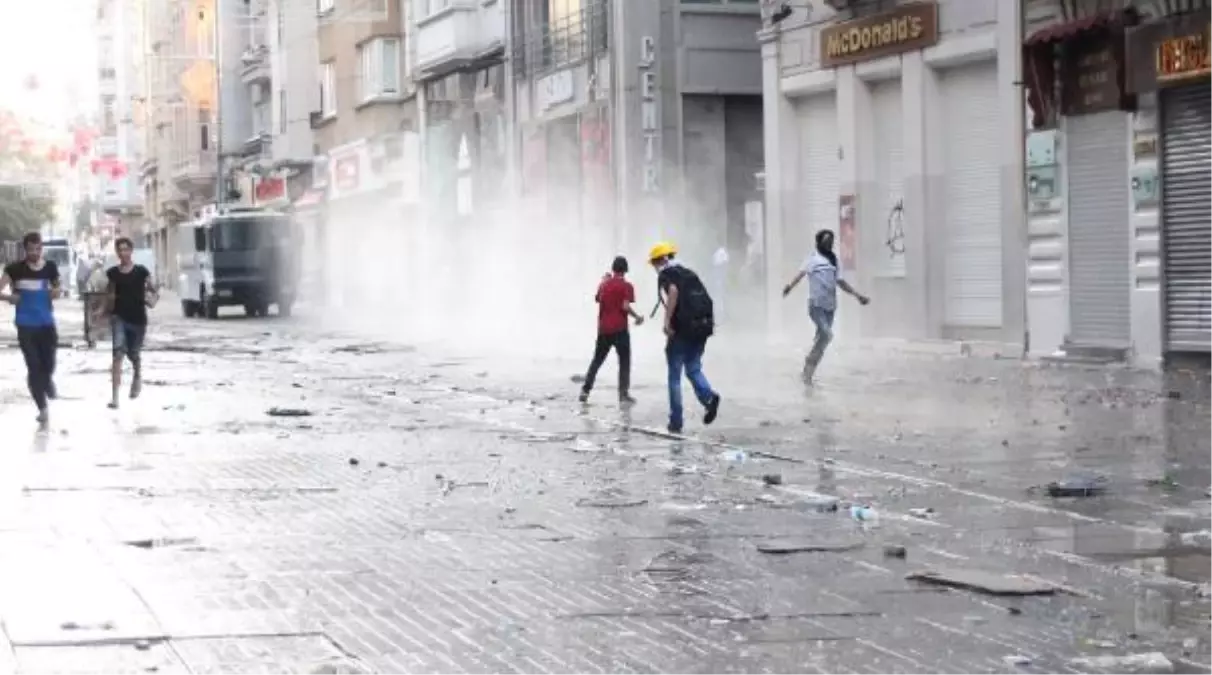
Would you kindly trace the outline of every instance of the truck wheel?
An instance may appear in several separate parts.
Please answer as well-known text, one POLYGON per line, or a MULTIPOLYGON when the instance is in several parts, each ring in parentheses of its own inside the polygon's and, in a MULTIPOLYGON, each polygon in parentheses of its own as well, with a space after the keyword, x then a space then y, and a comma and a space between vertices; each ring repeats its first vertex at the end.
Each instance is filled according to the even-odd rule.
POLYGON ((196 314, 193 306, 191 302, 187 300, 182 300, 181 303, 182 313, 185 318, 193 318, 196 314))
POLYGON ((219 307, 217 303, 206 294, 203 294, 200 299, 199 303, 200 309, 200 313, 208 319, 217 319, 219 314, 219 307))
POLYGON ((245 316, 250 317, 256 317, 259 313, 259 307, 255 305, 250 304, 246 304, 244 307, 245 316))

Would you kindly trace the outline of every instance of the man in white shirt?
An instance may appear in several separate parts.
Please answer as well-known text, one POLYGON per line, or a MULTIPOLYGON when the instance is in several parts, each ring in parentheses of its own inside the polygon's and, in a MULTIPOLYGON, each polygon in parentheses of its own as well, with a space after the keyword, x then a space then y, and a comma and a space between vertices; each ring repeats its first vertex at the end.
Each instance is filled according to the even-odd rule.
POLYGON ((809 292, 808 313, 816 328, 813 346, 806 358, 802 375, 805 383, 811 383, 817 367, 833 337, 833 322, 837 304, 837 288, 854 296, 863 306, 870 302, 869 298, 856 291, 843 277, 836 255, 833 251, 834 237, 832 230, 819 230, 815 238, 817 249, 806 260, 803 267, 784 289, 783 294, 785 298, 806 275, 809 280, 809 292))

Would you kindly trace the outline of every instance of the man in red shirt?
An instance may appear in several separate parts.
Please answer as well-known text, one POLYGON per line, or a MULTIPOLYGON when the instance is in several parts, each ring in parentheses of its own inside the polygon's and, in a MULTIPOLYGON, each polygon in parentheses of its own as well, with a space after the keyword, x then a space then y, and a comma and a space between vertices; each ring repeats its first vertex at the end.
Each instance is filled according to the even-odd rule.
POLYGON ((616 350, 619 362, 619 379, 618 394, 621 405, 635 403, 629 392, 631 346, 628 328, 628 316, 633 317, 637 326, 643 324, 643 318, 631 307, 635 300, 634 288, 625 278, 629 265, 625 257, 617 256, 612 263, 612 274, 607 275, 600 284, 595 298, 599 305, 598 332, 594 355, 586 375, 579 400, 583 403, 587 401, 599 370, 612 348, 616 350))

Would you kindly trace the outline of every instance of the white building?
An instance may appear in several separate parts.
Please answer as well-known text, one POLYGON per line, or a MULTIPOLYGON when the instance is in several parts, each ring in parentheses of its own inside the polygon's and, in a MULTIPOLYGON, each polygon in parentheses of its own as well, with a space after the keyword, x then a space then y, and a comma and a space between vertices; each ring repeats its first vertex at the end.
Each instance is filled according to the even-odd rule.
POLYGON ((124 221, 142 216, 143 200, 139 185, 139 169, 143 159, 143 74, 142 5, 139 0, 98 0, 96 29, 98 56, 98 92, 100 96, 98 135, 92 169, 97 184, 95 192, 102 210, 124 221))
POLYGON ((311 165, 315 154, 315 138, 311 127, 310 114, 319 109, 319 89, 317 82, 318 45, 316 12, 310 10, 311 4, 289 0, 272 0, 269 4, 269 62, 272 86, 272 118, 271 122, 272 156, 276 164, 311 165))
POLYGON ((853 284, 874 299, 869 307, 842 305, 837 322, 841 335, 922 339, 941 338, 989 341, 1022 347, 1026 338, 1024 207, 1022 162, 1023 96, 1019 83, 1021 32, 1019 2, 1007 0, 944 0, 896 3, 837 0, 787 3, 790 15, 762 31, 765 110, 767 284, 772 328, 800 338, 808 332, 804 301, 781 301, 781 290, 811 250, 815 231, 826 227, 838 232, 840 262, 853 284))

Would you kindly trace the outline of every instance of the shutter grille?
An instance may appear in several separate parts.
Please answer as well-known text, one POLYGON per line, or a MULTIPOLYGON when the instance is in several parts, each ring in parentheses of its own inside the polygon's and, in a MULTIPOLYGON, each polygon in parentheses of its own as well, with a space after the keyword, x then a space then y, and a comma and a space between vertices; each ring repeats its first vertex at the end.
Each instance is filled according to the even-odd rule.
POLYGON ((1166 351, 1190 351, 1209 352, 1212 341, 1212 115, 1210 109, 1212 98, 1208 84, 1204 83, 1167 91, 1162 96, 1163 146, 1162 194, 1166 339, 1166 351))

